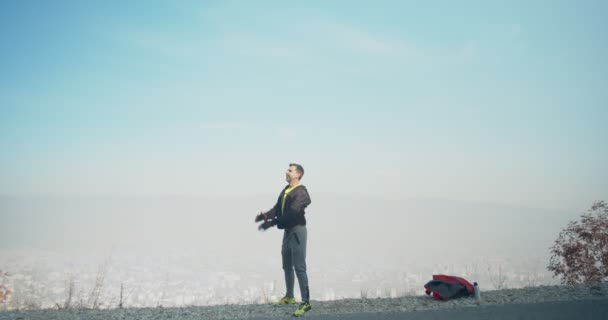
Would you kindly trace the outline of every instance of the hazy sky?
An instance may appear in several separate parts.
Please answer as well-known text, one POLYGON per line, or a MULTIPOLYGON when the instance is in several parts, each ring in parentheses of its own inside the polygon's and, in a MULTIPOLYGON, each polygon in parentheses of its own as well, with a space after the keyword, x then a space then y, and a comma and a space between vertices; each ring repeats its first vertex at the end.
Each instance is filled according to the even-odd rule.
POLYGON ((279 192, 284 182, 283 173, 289 162, 300 162, 307 170, 303 181, 313 193, 330 193, 422 197, 491 202, 547 208, 584 210, 595 200, 608 196, 608 89, 608 1, 595 1, 341 1, 1 1, 0 6, 0 195, 246 195, 279 192))

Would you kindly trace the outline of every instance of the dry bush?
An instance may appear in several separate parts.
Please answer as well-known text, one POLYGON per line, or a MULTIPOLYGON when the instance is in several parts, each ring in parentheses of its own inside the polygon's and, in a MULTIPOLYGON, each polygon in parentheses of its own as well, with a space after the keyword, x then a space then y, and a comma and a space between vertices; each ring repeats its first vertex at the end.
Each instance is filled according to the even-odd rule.
POLYGON ((8 308, 15 310, 29 310, 40 309, 42 306, 40 302, 40 297, 44 288, 41 284, 39 270, 37 267, 33 267, 30 274, 26 276, 25 280, 13 283, 13 286, 8 308))
POLYGON ((492 271, 491 267, 488 267, 488 277, 490 281, 496 290, 500 290, 505 289, 507 288, 506 283, 507 279, 505 271, 503 269, 502 265, 498 265, 496 270, 492 271))
POLYGON ((371 295, 370 296, 371 290, 369 288, 365 287, 360 289, 360 299, 369 299, 371 295))
POLYGON ((0 270, 0 304, 4 304, 12 293, 11 289, 10 289, 6 283, 6 282, 8 278, 9 274, 0 270))
POLYGON ((129 292, 125 295, 123 296, 124 285, 121 282, 119 301, 118 308, 122 308, 126 306, 125 305, 126 302, 134 291, 137 289, 137 286, 133 286, 129 292))
POLYGON ((266 304, 270 304, 271 303, 271 299, 270 298, 269 293, 267 293, 265 288, 264 285, 261 289, 262 293, 262 295, 261 299, 262 303, 266 304))
POLYGON ((75 274, 71 272, 67 274, 66 285, 66 293, 65 300, 62 304, 58 303, 55 304, 55 307, 59 310, 63 310, 72 308, 74 304, 75 295, 76 291, 76 287, 75 274))
POLYGON ((159 299, 156 306, 157 308, 161 308, 164 306, 162 305, 165 299, 165 295, 169 282, 169 274, 170 273, 166 272, 165 277, 164 285, 163 285, 159 299))
POLYGON ((111 262, 111 258, 108 258, 105 262, 100 265, 97 273, 95 283, 91 291, 88 296, 87 305, 91 308, 96 309, 100 307, 101 300, 101 296, 103 292, 105 281, 109 271, 111 262))
POLYGON ((580 221, 572 221, 560 233, 554 244, 550 249, 552 254, 548 270, 552 271, 555 277, 561 276, 562 283, 567 284, 593 284, 608 280, 608 204, 603 201, 596 201, 587 212, 581 216, 580 221))

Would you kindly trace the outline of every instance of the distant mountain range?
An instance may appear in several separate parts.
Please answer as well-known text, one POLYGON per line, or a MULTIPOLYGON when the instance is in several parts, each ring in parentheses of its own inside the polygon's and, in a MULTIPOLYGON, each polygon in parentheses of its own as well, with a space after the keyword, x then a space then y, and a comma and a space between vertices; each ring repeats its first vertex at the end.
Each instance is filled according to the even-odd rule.
MULTIPOLYGON (((253 218, 260 210, 268 210, 274 203, 277 195, 257 195, 249 197, 191 197, 187 196, 139 197, 0 197, 0 217, 3 227, 0 236, 0 248, 32 247, 45 249, 94 250, 112 247, 144 251, 167 250, 178 248, 194 250, 202 254, 250 257, 255 257, 262 251, 271 256, 279 253, 281 233, 271 229, 263 234, 256 230, 253 218)), ((309 251, 320 259, 340 257, 354 260, 455 259, 474 256, 536 256, 548 254, 548 248, 568 221, 577 218, 581 213, 472 202, 416 198, 392 199, 377 197, 315 194, 307 211, 309 235, 309 251)))

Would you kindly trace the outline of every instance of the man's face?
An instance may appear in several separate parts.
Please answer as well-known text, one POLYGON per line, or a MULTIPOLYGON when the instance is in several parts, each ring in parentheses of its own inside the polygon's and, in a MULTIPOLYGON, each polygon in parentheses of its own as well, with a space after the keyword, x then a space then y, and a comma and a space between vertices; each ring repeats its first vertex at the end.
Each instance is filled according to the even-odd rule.
POLYGON ((286 172, 286 180, 287 182, 291 182, 294 179, 299 179, 300 175, 299 174, 296 170, 296 167, 294 166, 290 166, 286 172))

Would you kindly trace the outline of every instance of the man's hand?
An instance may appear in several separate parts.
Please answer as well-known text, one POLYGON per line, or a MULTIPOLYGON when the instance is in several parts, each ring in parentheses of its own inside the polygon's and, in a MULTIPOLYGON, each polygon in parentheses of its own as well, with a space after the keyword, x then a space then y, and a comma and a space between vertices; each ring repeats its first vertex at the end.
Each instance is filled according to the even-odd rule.
POLYGON ((263 220, 266 221, 267 219, 263 212, 260 213, 260 214, 255 217, 255 222, 258 222, 263 220))
POLYGON ((263 231, 264 231, 273 226, 272 222, 270 221, 265 221, 265 222, 259 225, 258 230, 263 231))

